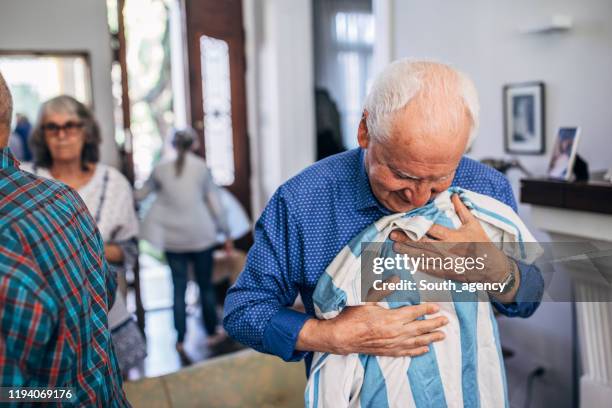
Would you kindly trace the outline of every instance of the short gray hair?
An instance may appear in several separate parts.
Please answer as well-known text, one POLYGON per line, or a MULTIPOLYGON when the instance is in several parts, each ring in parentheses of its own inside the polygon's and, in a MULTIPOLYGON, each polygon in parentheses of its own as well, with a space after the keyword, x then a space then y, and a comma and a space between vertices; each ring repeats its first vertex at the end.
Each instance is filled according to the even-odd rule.
POLYGON ((4 128, 10 131, 11 127, 12 114, 13 106, 13 102, 11 94, 9 88, 0 72, 0 128, 4 128))
POLYGON ((392 121, 396 113, 406 107, 411 100, 418 99, 426 104, 425 113, 432 118, 426 122, 433 130, 437 126, 441 126, 438 114, 450 115, 448 122, 452 124, 458 124, 461 117, 467 113, 472 121, 467 147, 471 145, 476 136, 479 124, 479 103, 476 89, 472 81, 463 73, 445 64, 431 61, 419 61, 407 59, 403 59, 394 62, 389 65, 379 74, 365 100, 364 109, 368 113, 366 121, 369 134, 374 140, 383 141, 388 139, 392 126, 392 121), (438 97, 442 97, 449 102, 440 107, 438 97))
POLYGON ((65 95, 60 95, 49 100, 43 103, 39 109, 38 119, 30 138, 30 142, 33 152, 35 166, 46 168, 50 168, 53 163, 53 158, 45 140, 43 127, 46 117, 50 113, 62 113, 76 115, 83 124, 83 129, 85 137, 84 145, 81 155, 81 166, 83 170, 87 170, 89 164, 97 163, 99 160, 99 146, 101 142, 101 135, 99 126, 92 112, 88 107, 71 96, 65 95))

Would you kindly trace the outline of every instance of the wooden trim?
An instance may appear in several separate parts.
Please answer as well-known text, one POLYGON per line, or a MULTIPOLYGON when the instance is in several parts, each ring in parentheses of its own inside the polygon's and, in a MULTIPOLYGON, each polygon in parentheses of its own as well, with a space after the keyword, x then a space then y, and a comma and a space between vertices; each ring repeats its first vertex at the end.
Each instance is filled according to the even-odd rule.
POLYGON ((247 212, 251 215, 251 173, 246 101, 246 62, 242 4, 240 0, 227 0, 222 3, 212 0, 182 0, 186 21, 188 66, 189 70, 189 97, 192 127, 197 131, 200 144, 197 152, 206 159, 206 152, 204 136, 204 113, 202 107, 203 93, 201 71, 201 53, 199 39, 205 35, 226 41, 229 47, 231 90, 231 103, 233 135, 235 182, 227 187, 238 199, 247 212))
POLYGON ((129 93, 128 71, 127 64, 127 48, 125 34, 125 26, 123 13, 125 6, 125 0, 117 0, 118 29, 117 36, 119 43, 119 48, 117 52, 121 73, 121 91, 122 125, 125 135, 125 140, 123 148, 123 169, 125 175, 133 186, 135 177, 134 171, 133 152, 133 136, 131 132, 131 115, 129 93))
MULTIPOLYGON (((124 16, 125 0, 117 0, 118 20, 118 30, 117 37, 119 41, 118 58, 121 71, 121 79, 122 97, 121 95, 123 127, 126 136, 125 143, 123 150, 124 160, 123 166, 124 174, 133 186, 135 178, 134 172, 133 151, 133 137, 131 131, 131 117, 128 76, 127 58, 124 16)), ((141 331, 145 336, 145 322, 144 307, 142 301, 140 279, 140 272, 139 259, 137 258, 133 269, 134 279, 132 283, 135 292, 136 314, 137 322, 141 331)))
POLYGON ((126 44, 124 19, 123 15, 125 4, 125 0, 118 0, 118 26, 119 52, 118 50, 119 61, 121 68, 122 103, 123 121, 123 129, 129 129, 131 125, 131 118, 128 81, 126 44))

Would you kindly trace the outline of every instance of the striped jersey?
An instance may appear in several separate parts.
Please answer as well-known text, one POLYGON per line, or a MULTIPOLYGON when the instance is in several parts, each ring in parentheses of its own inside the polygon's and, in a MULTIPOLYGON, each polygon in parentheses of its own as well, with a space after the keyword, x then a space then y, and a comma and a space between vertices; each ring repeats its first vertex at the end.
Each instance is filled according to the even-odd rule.
MULTIPOLYGON (((305 393, 306 407, 501 407, 508 406, 505 374, 498 331, 490 301, 477 301, 489 295, 481 292, 437 291, 435 301, 440 307, 440 312, 427 318, 434 318, 442 314, 450 321, 443 329, 446 337, 443 341, 432 344, 428 353, 415 357, 385 357, 355 354, 343 356, 317 352, 314 356, 305 393)), ((413 240, 421 239, 433 224, 457 229, 461 224, 451 200, 452 194, 457 194, 478 220, 491 240, 511 258, 532 263, 538 252, 525 247, 525 242, 535 242, 534 238, 511 208, 493 198, 456 187, 451 187, 426 206, 404 213, 385 216, 358 234, 339 253, 320 278, 313 295, 315 311, 319 319, 330 319, 338 315, 344 307, 363 304, 361 296, 361 259, 366 242, 391 242, 388 237, 392 230, 401 229, 413 240)), ((395 293, 386 297, 379 305, 388 309, 430 301, 431 293, 417 290, 408 296, 395 293)), ((421 272, 394 271, 402 279, 417 281, 421 272)), ((394 257, 392 245, 378 245, 380 257, 394 257)), ((442 281, 438 278, 427 277, 428 282, 442 281)))

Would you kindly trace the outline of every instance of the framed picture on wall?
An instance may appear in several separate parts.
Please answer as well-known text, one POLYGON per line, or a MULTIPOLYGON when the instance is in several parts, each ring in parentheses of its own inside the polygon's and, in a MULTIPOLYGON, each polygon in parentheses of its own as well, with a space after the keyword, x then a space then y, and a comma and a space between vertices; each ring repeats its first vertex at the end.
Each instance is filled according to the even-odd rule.
POLYGON ((514 154, 543 154, 545 150, 545 94, 543 81, 505 85, 503 89, 504 129, 504 144, 506 152, 514 154))

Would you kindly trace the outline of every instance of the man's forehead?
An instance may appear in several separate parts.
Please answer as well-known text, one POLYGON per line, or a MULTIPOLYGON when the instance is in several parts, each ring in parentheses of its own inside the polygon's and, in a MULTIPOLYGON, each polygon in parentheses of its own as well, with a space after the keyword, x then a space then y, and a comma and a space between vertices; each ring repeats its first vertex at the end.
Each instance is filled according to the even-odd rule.
MULTIPOLYGON (((445 160, 456 161, 457 155, 462 155, 468 142, 471 129, 471 120, 468 115, 456 117, 448 113, 447 109, 429 108, 415 99, 410 102, 405 108, 397 112, 393 117, 388 136, 384 142, 386 149, 394 152, 399 151, 405 154, 415 153, 429 161, 441 162, 445 160)), ((437 105, 443 105, 442 101, 437 105)))
POLYGON ((403 168, 397 168, 392 163, 387 163, 388 167, 395 173, 405 178, 417 180, 423 180, 434 181, 447 178, 451 176, 456 169, 457 165, 454 164, 443 169, 423 168, 412 169, 413 166, 407 165, 401 167, 403 168))
POLYGON ((420 157, 412 152, 410 148, 403 149, 388 143, 379 145, 378 153, 381 162, 400 175, 417 179, 437 179, 445 177, 449 175, 455 170, 458 165, 458 160, 453 157, 441 157, 436 160, 432 160, 428 157, 420 157))

